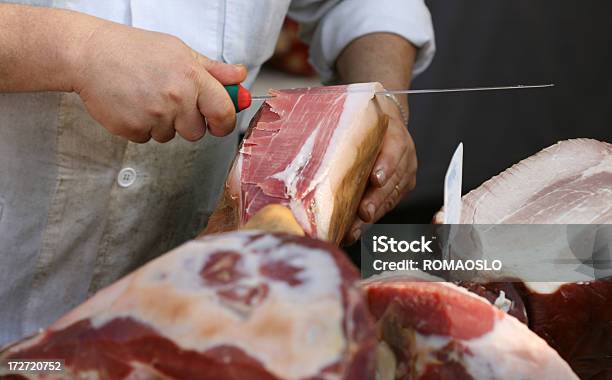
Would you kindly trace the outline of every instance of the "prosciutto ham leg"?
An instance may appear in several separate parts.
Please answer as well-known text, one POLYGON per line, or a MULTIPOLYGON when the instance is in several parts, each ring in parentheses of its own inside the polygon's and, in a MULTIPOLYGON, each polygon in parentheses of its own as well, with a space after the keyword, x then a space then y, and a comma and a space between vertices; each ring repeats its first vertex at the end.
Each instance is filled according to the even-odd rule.
POLYGON ((29 375, 28 379, 184 379, 195 380, 372 379, 375 362, 375 337, 373 324, 357 284, 358 272, 339 249, 320 241, 286 234, 264 233, 258 229, 209 236, 190 242, 151 262, 99 293, 40 333, 0 351, 0 363, 12 359, 65 359, 66 372, 58 375, 29 375))
POLYGON ((273 91, 274 98, 266 101, 252 121, 248 132, 230 171, 223 196, 217 209, 210 218, 206 233, 234 230, 248 222, 253 215, 268 204, 282 204, 290 209, 308 236, 335 243, 339 243, 352 222, 378 152, 387 126, 387 119, 383 107, 389 107, 388 100, 376 96, 374 92, 383 90, 382 85, 374 83, 340 86, 273 91))
POLYGON ((383 276, 364 281, 363 286, 370 309, 377 321, 379 339, 378 358, 387 362, 387 372, 380 375, 379 380, 448 379, 532 379, 553 380, 578 379, 567 363, 545 342, 515 318, 491 305, 487 300, 450 283, 434 282, 436 278, 429 278, 392 275, 388 277, 383 276))
MULTIPOLYGON (((464 196, 461 224, 612 224, 612 144, 586 139, 578 139, 560 142, 515 165, 464 196)), ((523 282, 520 278, 511 282, 495 281, 477 284, 463 283, 462 285, 492 300, 498 297, 500 288, 512 294, 516 305, 525 305, 512 311, 529 323, 530 328, 542 337, 565 358, 582 379, 603 379, 612 377, 612 279, 606 278, 595 281, 568 283, 545 283, 523 282)), ((442 210, 434 217, 434 221, 441 222, 444 214, 442 210)), ((525 251, 526 258, 534 253, 525 251)))

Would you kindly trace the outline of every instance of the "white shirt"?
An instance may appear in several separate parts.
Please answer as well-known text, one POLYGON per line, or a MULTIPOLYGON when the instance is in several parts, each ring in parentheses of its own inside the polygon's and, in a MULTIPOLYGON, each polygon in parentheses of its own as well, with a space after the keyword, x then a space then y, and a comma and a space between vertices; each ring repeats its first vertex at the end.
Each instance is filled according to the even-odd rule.
MULTIPOLYGON (((208 136, 194 144, 177 138, 167 144, 134 144, 109 134, 90 117, 76 94, 50 93, 17 94, 0 94, 0 305, 0 344, 19 338, 49 324, 99 289, 111 283, 145 262, 192 237, 200 231, 214 208, 237 143, 237 133, 222 139, 208 136)), ((311 61, 326 81, 333 76, 333 63, 347 43, 364 34, 380 31, 400 34, 420 48, 414 71, 421 72, 432 59, 434 50, 433 33, 429 13, 421 0, 39 0, 7 1, 66 8, 136 27, 173 34, 204 55, 225 62, 246 64, 250 71, 246 86, 252 84, 261 64, 272 55, 283 20, 287 13, 302 23, 312 46, 311 61)))
MULTIPOLYGON (((305 37, 311 45, 311 62, 325 82, 333 76, 333 65, 341 51, 355 38, 374 32, 390 32, 404 37, 420 48, 414 68, 415 75, 422 72, 432 60, 435 50, 434 35, 430 13, 422 0, 195 0, 107 0, 103 1, 55 0, 53 4, 144 29, 170 33, 182 39, 185 43, 208 57, 231 63, 243 63, 255 70, 272 55, 284 18, 288 14, 300 23, 305 37)), ((38 3, 47 3, 51 0, 37 0, 38 3)))

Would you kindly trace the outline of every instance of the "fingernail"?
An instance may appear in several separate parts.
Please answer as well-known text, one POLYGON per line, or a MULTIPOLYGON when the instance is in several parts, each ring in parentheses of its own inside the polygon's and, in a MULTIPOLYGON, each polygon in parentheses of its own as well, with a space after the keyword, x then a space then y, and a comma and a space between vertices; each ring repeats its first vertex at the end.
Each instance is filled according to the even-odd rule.
POLYGON ((369 203, 367 206, 367 213, 370 220, 370 221, 374 219, 375 211, 375 207, 373 203, 369 203))
POLYGON ((380 185, 384 185, 385 181, 385 175, 384 170, 380 169, 375 172, 375 176, 377 180, 380 185))
POLYGON ((360 240, 359 239, 361 234, 361 230, 358 228, 359 229, 355 229, 352 233, 352 237, 354 241, 360 240))

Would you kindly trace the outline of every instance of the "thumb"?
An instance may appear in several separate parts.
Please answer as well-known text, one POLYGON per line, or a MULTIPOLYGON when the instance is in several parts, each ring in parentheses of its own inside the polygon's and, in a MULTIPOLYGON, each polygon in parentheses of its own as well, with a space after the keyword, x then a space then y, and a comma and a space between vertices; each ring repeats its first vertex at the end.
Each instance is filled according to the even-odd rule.
POLYGON ((214 78, 224 85, 229 84, 235 84, 243 82, 246 78, 247 74, 247 70, 245 66, 241 64, 229 64, 213 60, 210 59, 194 51, 197 60, 214 78))

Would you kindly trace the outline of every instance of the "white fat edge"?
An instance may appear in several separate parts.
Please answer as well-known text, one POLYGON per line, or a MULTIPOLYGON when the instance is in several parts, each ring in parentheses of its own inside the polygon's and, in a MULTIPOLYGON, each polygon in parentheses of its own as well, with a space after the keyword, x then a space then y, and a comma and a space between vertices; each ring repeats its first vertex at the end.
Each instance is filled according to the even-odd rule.
POLYGON ((75 308, 63 316, 49 327, 49 330, 62 330, 70 325, 90 316, 98 314, 108 309, 126 290, 132 280, 132 274, 129 274, 107 287, 99 291, 91 298, 75 308))
POLYGON ((571 283, 569 282, 524 282, 526 287, 533 292, 541 294, 551 294, 557 292, 563 285, 571 283))
POLYGON ((241 187, 242 174, 243 160, 243 156, 241 152, 237 156, 234 164, 232 168, 228 177, 227 182, 228 189, 232 198, 236 198, 240 199, 241 187))
POLYGON ((326 151, 320 167, 313 179, 311 189, 317 188, 314 198, 316 210, 315 214, 317 229, 317 236, 322 239, 327 240, 334 208, 335 191, 347 174, 354 162, 354 158, 357 154, 357 150, 366 135, 365 131, 379 126, 375 119, 377 115, 368 115, 366 111, 369 103, 374 97, 375 92, 384 90, 379 83, 361 83, 348 85, 342 114, 328 146, 332 148, 326 151))
POLYGON ((311 233, 311 227, 309 218, 306 211, 309 205, 305 205, 302 200, 297 198, 297 186, 300 179, 300 174, 303 169, 308 163, 312 157, 312 153, 315 146, 315 142, 321 126, 319 122, 305 142, 296 156, 289 165, 286 166, 283 170, 272 175, 271 178, 276 179, 284 183, 287 194, 290 200, 289 207, 298 222, 307 233, 311 233))
POLYGON ((311 224, 310 219, 306 211, 308 205, 304 205, 302 201, 291 198, 288 205, 293 215, 306 234, 309 235, 313 233, 311 224))
POLYGON ((575 147, 571 147, 565 142, 561 142, 542 150, 535 154, 513 165, 484 183, 463 197, 464 205, 466 201, 472 208, 468 217, 470 224, 503 223, 528 207, 535 201, 525 204, 526 200, 532 195, 534 189, 544 188, 558 179, 582 173, 590 169, 589 165, 584 165, 583 158, 589 162, 601 159, 601 155, 588 150, 579 150, 575 147), (494 201, 496 205, 494 209, 480 206, 494 201), (497 201, 502 191, 503 192, 504 202, 497 201), (581 159, 576 159, 578 154, 581 159), (538 172, 537 176, 531 175, 538 172), (515 180, 511 180, 514 176, 515 180))
POLYGON ((314 148, 316 138, 320 128, 320 121, 300 149, 296 156, 285 168, 285 169, 272 175, 270 178, 276 179, 284 183, 287 194, 293 199, 295 199, 297 194, 297 184, 300 179, 300 174, 303 169, 308 163, 312 157, 312 153, 314 148))
POLYGON ((502 318, 496 318, 493 330, 475 339, 462 341, 474 355, 468 356, 464 362, 469 373, 475 378, 508 379, 522 380, 527 379, 549 379, 553 380, 568 379, 577 379, 567 363, 542 339, 515 318, 507 314, 503 314, 502 318))
POLYGON ((258 273, 261 254, 249 254, 255 249, 259 249, 270 243, 272 248, 279 243, 274 236, 265 236, 246 249, 246 243, 256 231, 242 231, 204 241, 191 241, 168 254, 155 267, 148 265, 137 271, 128 293, 124 294, 108 311, 92 319, 93 326, 98 327, 117 317, 130 317, 156 329, 159 334, 173 341, 183 348, 201 352, 219 345, 231 345, 239 348, 262 363, 265 368, 281 378, 303 378, 313 376, 326 367, 340 360, 346 349, 346 339, 343 329, 344 310, 341 301, 340 274, 332 257, 326 251, 289 244, 274 249, 265 258, 283 260, 306 269, 298 276, 309 281, 294 287, 279 281, 272 282, 258 273), (219 300, 215 292, 203 287, 200 271, 209 255, 215 252, 229 250, 243 254, 239 269, 253 277, 237 282, 243 285, 253 285, 263 279, 270 287, 267 299, 247 319, 243 319, 219 300), (189 305, 183 324, 150 312, 143 312, 145 305, 142 301, 153 296, 159 298, 161 305, 171 299, 180 301, 182 305, 189 305), (261 331, 272 319, 287 322, 289 330, 282 336, 270 334, 267 340, 261 331), (162 272, 168 276, 164 279, 159 278, 162 272))

